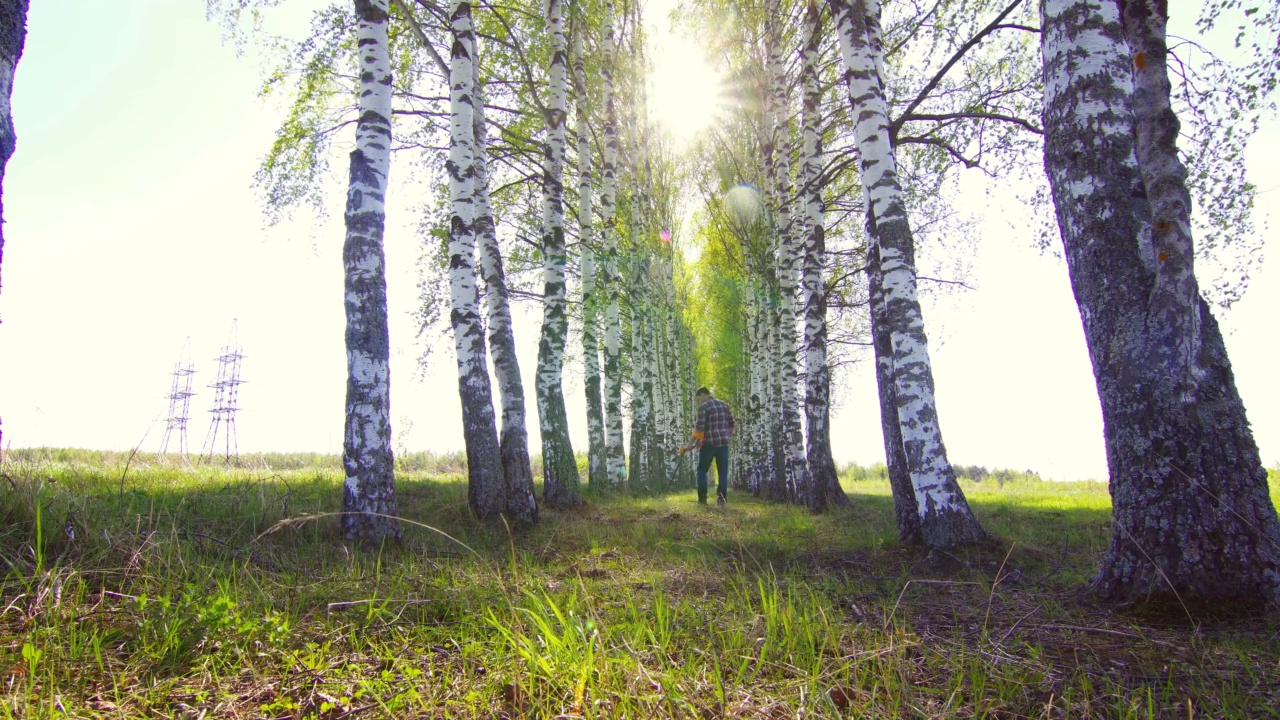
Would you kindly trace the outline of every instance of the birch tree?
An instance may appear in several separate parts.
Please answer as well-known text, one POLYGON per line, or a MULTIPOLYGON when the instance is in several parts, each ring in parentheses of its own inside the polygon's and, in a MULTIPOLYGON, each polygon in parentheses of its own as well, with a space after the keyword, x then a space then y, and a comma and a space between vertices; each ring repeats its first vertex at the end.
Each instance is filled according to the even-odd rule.
MULTIPOLYGON (((0 0, 0 271, 3 265, 4 234, 3 215, 3 184, 5 169, 16 148, 16 137, 10 104, 16 67, 22 55, 26 34, 25 22, 28 9, 28 0, 0 0)), ((0 427, 0 447, 3 440, 3 433, 0 427)))
POLYGON ((870 241, 879 256, 884 296, 885 320, 892 345, 892 370, 898 417, 925 543, 936 548, 977 541, 985 536, 968 506, 946 454, 938 424, 931 367, 917 293, 914 263, 914 240, 906 212, 889 133, 889 117, 882 86, 882 61, 868 37, 867 16, 879 17, 877 0, 829 0, 846 68, 846 81, 853 110, 860 171, 868 210, 870 241))
POLYGON ((505 494, 505 515, 515 522, 531 523, 537 520, 538 510, 528 445, 524 391, 516 350, 505 272, 489 195, 487 136, 484 95, 480 83, 478 55, 471 64, 475 103, 473 134, 476 146, 475 165, 476 236, 479 244, 480 274, 485 282, 489 341, 502 404, 502 424, 499 439, 505 494))
POLYGON ((821 511, 828 504, 849 505, 848 497, 841 488, 831 449, 829 421, 830 373, 827 361, 826 291, 823 270, 825 263, 825 233, 821 178, 822 133, 821 124, 822 89, 819 74, 821 12, 815 0, 810 0, 806 6, 804 26, 805 39, 801 49, 803 104, 802 118, 803 140, 799 206, 804 212, 802 227, 803 237, 804 350, 805 372, 806 459, 810 475, 809 504, 816 511, 821 511))
MULTIPOLYGON (((473 494, 478 498, 476 506, 487 508, 488 517, 500 506, 504 516, 512 521, 525 524, 537 521, 538 509, 529 457, 523 385, 515 348, 507 280, 489 191, 488 134, 485 92, 482 84, 478 42, 473 42, 473 55, 470 63, 473 100, 472 136, 474 143, 474 231, 479 254, 478 271, 484 285, 488 334, 502 405, 502 424, 499 442, 503 484, 476 488, 473 494)), ((392 1, 435 66, 449 79, 452 73, 450 66, 440 57, 423 27, 403 0, 392 1)))
POLYGON ((661 413, 658 353, 659 318, 665 297, 662 264, 654 245, 654 190, 650 152, 650 130, 644 84, 643 35, 638 3, 629 5, 630 32, 627 36, 628 43, 627 62, 618 64, 625 68, 626 112, 628 118, 626 175, 627 179, 628 279, 627 306, 630 322, 629 362, 631 391, 630 462, 627 482, 634 493, 654 492, 665 486, 665 465, 661 460, 658 420, 661 413))
POLYGON ((588 108, 588 88, 583 47, 584 17, 580 11, 573 29, 573 77, 575 104, 579 190, 577 213, 579 233, 583 327, 584 389, 587 408, 588 444, 588 485, 593 488, 604 488, 608 482, 608 469, 605 445, 605 432, 601 390, 599 320, 599 291, 597 285, 596 241, 594 236, 592 166, 588 108))
POLYGON ((400 536, 396 515, 394 464, 391 445, 389 374, 389 343, 383 239, 386 197, 391 147, 391 70, 388 49, 388 0, 355 0, 361 84, 360 113, 356 128, 355 148, 350 154, 350 177, 345 215, 346 237, 343 250, 346 322, 347 382, 343 461, 345 473, 342 524, 345 536, 350 540, 377 541, 400 536))
POLYGON ((563 204, 563 170, 566 141, 567 104, 566 99, 567 52, 561 0, 547 0, 547 23, 551 38, 549 101, 546 113, 547 134, 543 181, 544 205, 543 253, 544 265, 544 312, 539 350, 536 388, 543 449, 544 483, 544 501, 554 507, 570 507, 580 504, 578 471, 569 437, 567 415, 562 388, 564 353, 567 340, 567 317, 565 271, 566 259, 563 204))
POLYGON ((1219 329, 1195 283, 1184 169, 1175 155, 1179 124, 1169 105, 1165 39, 1166 3, 1137 0, 1121 11, 1119 3, 1047 0, 1042 4, 1045 158, 1071 281, 1080 311, 1102 407, 1113 505, 1113 536, 1094 584, 1105 597, 1121 601, 1166 603, 1186 609, 1188 603, 1232 601, 1252 603, 1280 599, 1280 521, 1269 497, 1265 472, 1245 416, 1219 329))
POLYGON ((785 113, 781 91, 781 61, 782 29, 780 3, 772 0, 767 7, 763 28, 764 55, 747 61, 759 63, 761 80, 754 89, 764 99, 759 105, 763 112, 752 124, 759 139, 759 160, 763 165, 763 189, 758 217, 763 239, 751 256, 749 266, 758 281, 754 290, 756 334, 753 350, 756 357, 754 369, 758 376, 753 401, 757 403, 754 415, 759 424, 752 433, 760 442, 754 448, 752 492, 776 502, 791 500, 787 473, 788 443, 796 438, 786 434, 781 383, 782 351, 778 320, 782 275, 778 261, 787 227, 786 166, 782 146, 788 138, 778 130, 778 114, 785 113))
POLYGON ((16 148, 16 137, 10 104, 16 67, 21 57, 25 43, 26 31, 25 25, 28 8, 28 0, 0 0, 0 267, 2 267, 4 230, 3 225, 3 182, 5 169, 16 148))
POLYGON ((867 252, 868 300, 883 444, 886 460, 886 467, 895 508, 895 517, 900 542, 907 545, 923 543, 923 531, 897 410, 896 392, 893 375, 893 349, 891 332, 886 320, 884 284, 878 248, 873 246, 867 252))
POLYGON ((601 42, 602 61, 601 70, 604 113, 604 145, 601 173, 600 222, 605 255, 603 282, 607 301, 604 314, 604 400, 606 461, 609 484, 616 489, 622 486, 626 473, 622 413, 622 339, 618 268, 618 240, 615 219, 617 207, 617 164, 620 147, 615 95, 615 47, 612 2, 606 2, 601 42))
MULTIPOLYGON (((896 62, 888 62, 878 4, 868 4, 864 15, 868 47, 895 112, 888 131, 897 162, 900 188, 909 193, 911 210, 932 225, 952 212, 943 186, 951 168, 961 165, 1008 177, 1029 176, 1034 170, 1025 160, 1040 143, 1035 115, 1038 104, 1039 61, 1028 53, 1022 35, 1036 29, 1015 15, 1023 0, 1004 3, 936 3, 925 13, 899 12, 887 32, 896 62), (945 33, 925 31, 929 25, 949 28, 945 33), (884 78, 895 67, 892 83, 884 78)), ((901 542, 924 542, 894 385, 893 342, 889 326, 880 251, 872 241, 865 251, 867 295, 886 460, 901 542)), ((874 234, 874 216, 867 214, 867 236, 874 234)))
POLYGON ((507 510, 507 496, 487 365, 487 352, 480 314, 475 259, 476 249, 477 183, 475 122, 476 108, 475 73, 476 47, 470 1, 454 0, 449 10, 452 41, 450 65, 450 153, 446 165, 450 192, 449 273, 451 308, 450 319, 454 336, 465 445, 468 464, 468 499, 473 512, 480 518, 494 517, 507 510))
MULTIPOLYGON (((774 177, 775 229, 777 239, 778 317, 778 335, 777 360, 780 387, 781 433, 779 446, 785 481, 785 499, 793 503, 806 503, 810 501, 810 480, 801 421, 798 381, 796 327, 797 317, 796 303, 798 279, 803 262, 792 211, 794 193, 791 174, 790 109, 787 76, 782 59, 783 43, 781 33, 776 33, 769 58, 770 102, 772 122, 767 121, 766 131, 774 134, 771 169, 774 177)), ((772 28, 781 28, 782 8, 780 0, 771 0, 772 28)))

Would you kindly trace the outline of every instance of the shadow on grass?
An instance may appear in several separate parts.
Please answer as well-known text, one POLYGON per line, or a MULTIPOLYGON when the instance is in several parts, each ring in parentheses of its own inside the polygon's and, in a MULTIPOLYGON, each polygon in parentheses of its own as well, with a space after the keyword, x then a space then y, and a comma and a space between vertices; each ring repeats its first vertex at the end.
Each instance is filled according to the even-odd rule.
MULTIPOLYGON (((238 559, 252 546, 262 546, 259 554, 301 545, 313 552, 331 551, 340 541, 335 514, 340 511, 340 471, 319 467, 277 471, 212 465, 191 467, 136 461, 126 468, 69 461, 26 465, 6 462, 5 471, 11 480, 0 492, 0 551, 12 559, 25 554, 55 558, 92 545, 159 535, 185 539, 206 554, 238 559)), ((490 561, 509 563, 514 551, 519 562, 552 563, 581 555, 611 550, 658 564, 664 559, 726 561, 757 570, 821 558, 881 552, 897 574, 918 564, 923 551, 897 546, 891 497, 882 491, 851 492, 852 506, 815 516, 803 508, 769 503, 732 491, 728 508, 697 505, 692 489, 671 488, 652 495, 585 492, 586 507, 563 513, 543 507, 541 524, 517 529, 475 520, 467 507, 465 477, 402 472, 398 480, 399 516, 454 537, 490 561)), ((1107 545, 1111 513, 1092 496, 1093 507, 1054 500, 1049 482, 1034 496, 1021 497, 995 492, 970 493, 972 509, 1000 547, 1018 546, 1027 555, 1039 554, 1054 562, 1093 557, 1107 545)), ((438 532, 406 522, 403 527, 406 549, 444 554, 465 551, 438 532)))
MULTIPOLYGON (((125 688, 108 700, 136 709, 118 716, 198 716, 201 709, 236 706, 243 716, 314 717, 358 687, 382 702, 407 702, 407 686, 421 697, 414 709, 445 708, 449 717, 516 716, 555 716, 585 698, 608 699, 590 717, 720 717, 737 702, 743 717, 841 717, 1148 717, 1152 705, 1184 716, 1188 696, 1205 703, 1204 716, 1260 716, 1278 685, 1273 623, 1161 627, 1116 615, 1080 592, 1108 540, 1110 515, 1105 491, 1050 483, 964 489, 993 543, 943 552, 899 545, 887 489, 853 482, 850 506, 820 515, 731 492, 728 508, 699 506, 691 489, 644 497, 587 494, 587 506, 569 513, 546 509, 536 526, 517 528, 474 520, 467 507, 464 477, 401 473, 398 487, 399 515, 448 533, 480 553, 478 559, 435 532, 406 523, 402 544, 356 551, 336 531, 342 478, 336 469, 177 468, 136 459, 129 469, 74 462, 2 466, 10 481, 0 483, 0 554, 10 567, 2 588, 9 607, 0 617, 6 666, 47 664, 46 674, 9 671, 32 708, 56 691, 88 717, 104 711, 103 687, 125 688), (257 678, 280 689, 261 696, 257 678), (695 709, 674 711, 673 696, 695 709)), ((406 717, 411 714, 367 706, 370 717, 406 717)))

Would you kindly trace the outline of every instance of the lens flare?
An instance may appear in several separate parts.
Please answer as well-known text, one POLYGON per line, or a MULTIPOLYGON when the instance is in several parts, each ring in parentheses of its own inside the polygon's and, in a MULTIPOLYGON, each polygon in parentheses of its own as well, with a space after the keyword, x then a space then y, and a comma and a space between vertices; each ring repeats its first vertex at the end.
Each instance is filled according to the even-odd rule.
POLYGON ((754 186, 747 184, 739 184, 730 189, 724 196, 724 206, 732 221, 740 225, 749 225, 753 223, 759 218, 761 202, 758 190, 754 186))

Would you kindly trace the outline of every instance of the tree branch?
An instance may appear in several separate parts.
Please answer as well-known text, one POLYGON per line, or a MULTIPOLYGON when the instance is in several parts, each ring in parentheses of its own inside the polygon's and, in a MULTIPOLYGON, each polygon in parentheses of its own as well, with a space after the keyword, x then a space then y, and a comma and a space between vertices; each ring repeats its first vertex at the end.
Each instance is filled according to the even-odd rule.
POLYGON ((976 289, 962 281, 941 279, 924 276, 917 276, 917 280, 922 281, 926 281, 950 285, 956 285, 964 288, 968 290, 972 290, 976 289))
POLYGON ((1041 33, 1041 29, 1036 27, 1017 24, 1002 24, 997 26, 993 29, 1015 29, 1037 34, 1041 33))
POLYGON ((935 114, 924 113, 918 114, 905 114, 898 119, 899 128, 904 122, 923 121, 944 121, 960 119, 988 119, 1011 123, 1020 126, 1033 133, 1043 135, 1044 130, 1028 120, 1014 116, 997 113, 977 111, 979 112, 966 112, 935 114))
POLYGON ((985 37, 1000 27, 1003 21, 1023 0, 1013 0, 991 23, 961 46, 917 95, 898 119, 890 122, 890 134, 891 142, 897 135, 902 125, 902 118, 909 116, 932 92, 956 63, 985 37))
POLYGON ((980 167, 979 161, 967 158, 959 151, 946 142, 940 139, 934 138, 914 136, 906 136, 898 139, 896 144, 922 144, 931 145, 942 148, 959 161, 967 168, 971 169, 980 167))
POLYGON ((403 0, 393 0, 394 5, 398 8, 421 44, 441 71, 447 83, 450 76, 450 67, 443 60, 431 43, 425 32, 403 0))

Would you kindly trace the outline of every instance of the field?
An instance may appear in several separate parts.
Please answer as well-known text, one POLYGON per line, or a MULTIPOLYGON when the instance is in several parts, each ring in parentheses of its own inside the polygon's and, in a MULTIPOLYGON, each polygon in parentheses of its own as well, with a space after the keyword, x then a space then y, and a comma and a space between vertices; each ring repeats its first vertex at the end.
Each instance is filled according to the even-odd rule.
POLYGON ((574 513, 545 512, 533 529, 478 523, 466 509, 466 487, 456 458, 409 458, 399 475, 404 542, 381 548, 346 548, 336 534, 340 476, 333 457, 272 455, 237 467, 180 465, 170 460, 78 451, 34 450, 8 453, 0 472, 0 557, 4 561, 0 608, 0 718, 440 718, 539 717, 643 718, 791 717, 1280 718, 1280 618, 1138 617, 1091 599, 1086 584, 1109 537, 1109 500, 1103 483, 1050 483, 1027 477, 963 484, 976 514, 996 540, 987 546, 947 554, 897 546, 888 487, 879 481, 846 479, 853 508, 817 516, 732 493, 727 509, 698 506, 691 490, 656 498, 590 495, 588 508, 574 513))

